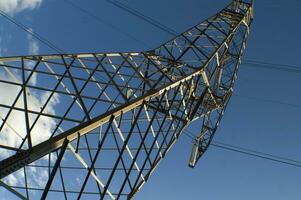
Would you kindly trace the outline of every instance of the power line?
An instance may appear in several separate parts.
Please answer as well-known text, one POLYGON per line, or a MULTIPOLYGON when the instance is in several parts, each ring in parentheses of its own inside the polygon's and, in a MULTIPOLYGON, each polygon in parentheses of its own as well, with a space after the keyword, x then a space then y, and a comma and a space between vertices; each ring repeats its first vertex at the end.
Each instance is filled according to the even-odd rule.
POLYGON ((291 69, 281 67, 271 66, 257 64, 244 62, 241 64, 246 67, 253 68, 259 68, 263 69, 262 68, 271 70, 275 70, 279 71, 292 73, 299 74, 301 73, 301 70, 291 69))
MULTIPOLYGON (((296 163, 301 164, 301 161, 295 160, 290 158, 286 158, 281 156, 276 155, 263 152, 255 150, 248 148, 235 145, 225 143, 217 141, 214 141, 213 144, 227 147, 249 152, 263 155, 265 156, 274 157, 274 158, 283 160, 296 163)), ((187 130, 185 132, 189 137, 194 139, 196 137, 191 131, 187 130)))
POLYGON ((275 104, 277 104, 291 107, 296 108, 301 108, 301 105, 295 104, 290 103, 276 100, 268 99, 266 99, 254 97, 243 95, 237 94, 233 94, 233 96, 240 98, 242 98, 255 101, 264 102, 275 104))
POLYGON ((264 65, 270 65, 280 67, 285 67, 293 69, 301 70, 301 67, 296 65, 283 64, 275 63, 261 61, 250 59, 245 59, 245 62, 257 64, 264 65))
POLYGON ((106 1, 113 5, 129 13, 146 22, 169 34, 175 37, 180 34, 178 32, 165 25, 158 21, 148 16, 147 16, 139 11, 130 7, 125 4, 115 0, 108 0, 106 1))
POLYGON ((301 73, 301 67, 299 67, 295 65, 275 64, 277 63, 264 62, 260 61, 250 60, 247 59, 241 64, 245 67, 254 68, 262 68, 271 70, 275 70, 279 71, 292 73, 299 74, 301 73))
POLYGON ((63 53, 64 51, 58 47, 48 40, 37 33, 35 32, 31 29, 23 24, 12 17, 8 16, 4 11, 0 10, 0 15, 9 21, 14 24, 21 29, 31 35, 38 40, 44 44, 58 53, 63 53))
POLYGON ((114 30, 123 34, 129 38, 137 42, 142 44, 148 48, 151 48, 148 44, 143 41, 138 39, 134 36, 123 30, 124 29, 119 28, 113 24, 108 22, 100 17, 96 15, 88 10, 78 5, 72 1, 68 0, 64 0, 65 2, 66 3, 70 5, 74 8, 89 16, 94 19, 98 22, 104 25, 105 25, 113 30, 114 30))
POLYGON ((280 163, 289 165, 297 167, 300 167, 301 169, 301 165, 300 164, 296 164, 291 162, 284 161, 279 159, 276 159, 272 157, 269 157, 261 155, 254 153, 244 151, 235 149, 233 148, 228 147, 216 144, 212 143, 214 144, 211 144, 212 146, 223 149, 239 153, 244 154, 246 155, 255 157, 264 159, 280 163))
POLYGON ((221 142, 215 141, 214 144, 216 145, 220 145, 225 146, 231 148, 239 149, 243 151, 246 151, 251 152, 257 154, 266 155, 264 156, 272 157, 283 160, 290 162, 297 163, 301 165, 301 161, 296 160, 289 158, 284 157, 272 154, 266 153, 259 151, 258 151, 251 149, 235 145, 236 146, 229 144, 228 144, 221 142))
MULTIPOLYGON (((299 167, 301 168, 301 161, 296 160, 279 156, 271 154, 258 151, 250 149, 243 147, 233 145, 220 142, 211 142, 211 144, 210 145, 214 147, 238 153, 245 155, 263 159, 275 162, 292 166, 299 167)), ((183 134, 193 140, 195 139, 195 136, 187 130, 186 130, 182 132, 184 133, 183 134)))

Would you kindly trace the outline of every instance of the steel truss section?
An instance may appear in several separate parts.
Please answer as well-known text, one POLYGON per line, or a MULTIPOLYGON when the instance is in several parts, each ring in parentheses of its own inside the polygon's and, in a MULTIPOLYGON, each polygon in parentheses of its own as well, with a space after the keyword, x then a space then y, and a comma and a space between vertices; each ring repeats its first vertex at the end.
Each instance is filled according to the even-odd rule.
POLYGON ((119 53, 102 53, 43 55, 0 58, 0 90, 5 98, 0 98, 0 149, 1 153, 0 170, 1 186, 22 199, 45 198, 77 199, 90 197, 102 199, 131 199, 138 192, 173 145, 181 135, 186 126, 194 120, 200 120, 202 126, 193 146, 189 166, 193 167, 209 146, 233 91, 233 87, 253 17, 253 2, 233 1, 216 15, 193 27, 154 50, 143 52, 119 53))

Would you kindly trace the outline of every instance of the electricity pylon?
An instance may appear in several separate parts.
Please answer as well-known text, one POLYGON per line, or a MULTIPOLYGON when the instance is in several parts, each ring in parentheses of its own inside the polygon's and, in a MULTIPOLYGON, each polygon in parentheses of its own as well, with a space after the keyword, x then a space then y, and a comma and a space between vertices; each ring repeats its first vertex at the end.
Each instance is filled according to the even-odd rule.
POLYGON ((194 120, 200 120, 200 132, 195 139, 188 166, 194 167, 209 145, 219 124, 233 91, 233 87, 253 17, 253 2, 233 0, 228 6, 212 17, 195 26, 153 50, 144 52, 43 55, 0 58, 1 63, 0 90, 4 98, 0 98, 0 112, 2 121, 0 125, 0 147, 1 153, 0 170, 1 186, 21 199, 35 198, 50 199, 58 197, 68 199, 92 197, 102 199, 131 199, 139 191, 168 151, 182 134, 183 130, 194 120))

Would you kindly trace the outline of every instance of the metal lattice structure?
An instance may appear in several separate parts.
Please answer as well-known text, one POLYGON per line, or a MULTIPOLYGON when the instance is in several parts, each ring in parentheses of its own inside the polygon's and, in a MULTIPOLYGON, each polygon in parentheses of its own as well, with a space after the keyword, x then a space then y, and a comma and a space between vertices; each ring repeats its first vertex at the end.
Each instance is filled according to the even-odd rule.
POLYGON ((101 199, 131 199, 148 179, 157 166, 180 136, 185 127, 194 120, 200 120, 202 127, 193 147, 189 164, 192 168, 209 146, 233 91, 233 87, 253 17, 253 3, 235 0, 217 14, 153 50, 144 52, 118 53, 102 53, 43 55, 0 58, 0 89, 1 93, 0 104, 0 149, 1 153, 0 170, 1 186, 22 199, 35 198, 84 199, 90 197, 101 199))

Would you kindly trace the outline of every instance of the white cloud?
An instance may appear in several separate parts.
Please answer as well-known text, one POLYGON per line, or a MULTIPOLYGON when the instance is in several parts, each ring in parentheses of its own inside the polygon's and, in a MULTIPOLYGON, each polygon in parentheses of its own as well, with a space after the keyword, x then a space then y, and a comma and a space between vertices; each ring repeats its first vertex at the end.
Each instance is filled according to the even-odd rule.
POLYGON ((0 9, 5 12, 11 15, 13 15, 24 10, 32 10, 38 8, 41 4, 43 0, 0 0, 0 9))
MULTIPOLYGON (((9 116, 0 134, 0 144, 12 147, 19 147, 24 137, 26 136, 26 125, 24 112, 13 110, 9 116)), ((48 139, 56 126, 56 121, 50 117, 41 116, 38 120, 31 132, 32 142, 34 146, 48 139)), ((46 92, 32 92, 27 88, 28 109, 34 111, 40 111, 50 94, 46 92)), ((28 172, 28 183, 33 187, 42 187, 46 182, 48 177, 47 170, 42 168, 31 168, 27 168, 28 172)), ((0 95, 0 104, 11 105, 21 89, 21 87, 15 85, 0 83, 0 89, 1 93, 6 95, 0 95)), ((19 185, 24 183, 24 172, 22 169, 5 178, 4 181, 10 185, 19 185)), ((55 107, 59 102, 58 96, 54 95, 48 103, 46 109, 42 112, 48 114, 55 115, 55 107)), ((11 70, 11 76, 7 73, 0 73, 0 79, 14 82, 20 81, 20 74, 11 70)), ((14 153, 14 152, 2 149, 0 149, 0 160, 8 157, 14 153)), ((24 109, 23 100, 23 96, 21 95, 16 103, 15 107, 24 109)), ((0 110, 0 116, 2 119, 8 114, 8 109, 1 107, 0 110)), ((31 123, 36 119, 37 115, 29 115, 30 123, 31 123)), ((47 158, 38 161, 47 163, 47 158)), ((27 147, 27 142, 25 142, 25 147, 27 147)), ((0 119, 0 124, 3 122, 0 119)))

